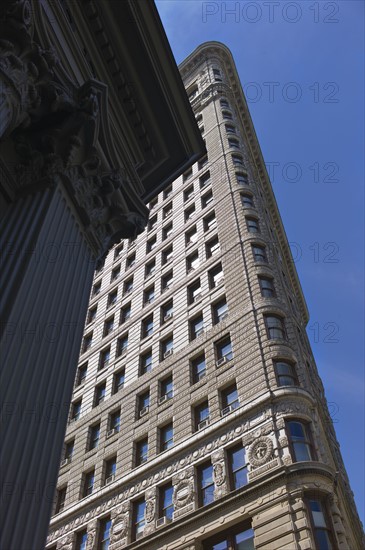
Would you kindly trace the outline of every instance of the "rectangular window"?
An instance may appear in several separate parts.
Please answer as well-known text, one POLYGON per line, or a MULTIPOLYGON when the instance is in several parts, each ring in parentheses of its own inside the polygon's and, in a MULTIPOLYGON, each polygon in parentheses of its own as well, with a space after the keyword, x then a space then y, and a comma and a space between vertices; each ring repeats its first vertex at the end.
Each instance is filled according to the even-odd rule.
POLYGON ((191 360, 191 366, 192 380, 193 384, 196 383, 202 379, 206 376, 206 366, 205 355, 203 354, 191 360))
MULTIPOLYGON (((187 169, 183 175, 183 183, 184 183, 192 176, 193 170, 191 166, 188 170, 187 169)), ((197 94, 197 89, 196 92, 197 94)))
POLYGON ((202 208, 204 208, 213 201, 213 195, 212 191, 209 191, 202 196, 201 200, 201 204, 202 208))
POLYGON ((246 173, 238 172, 236 172, 236 180, 238 185, 249 185, 248 177, 246 173))
POLYGON ((97 424, 92 426, 91 426, 89 430, 89 443, 88 450, 91 450, 97 448, 99 444, 100 434, 100 423, 97 424))
POLYGON ((105 400, 106 387, 106 383, 105 382, 101 384, 97 386, 96 386, 95 390, 94 403, 94 407, 98 406, 101 403, 105 400))
POLYGON ((233 120, 233 117, 231 112, 226 110, 222 110, 222 116, 224 120, 233 120))
POLYGON ((148 288, 144 290, 143 297, 143 301, 144 305, 147 305, 153 302, 155 298, 155 289, 154 285, 153 285, 148 288))
POLYGON ((148 231, 150 231, 156 228, 157 224, 157 214, 155 215, 149 219, 148 224, 148 231))
POLYGON ((214 501, 214 490, 213 471, 213 467, 210 462, 206 462, 198 467, 197 475, 198 483, 198 500, 199 506, 204 506, 214 501))
POLYGON ((212 310, 213 324, 217 324, 222 321, 227 317, 228 313, 228 305, 225 297, 219 300, 219 301, 212 306, 212 310))
POLYGON ((162 251, 161 257, 161 261, 162 265, 164 265, 173 260, 173 249, 172 245, 162 251))
POLYGON ((279 386, 297 386, 298 384, 295 367, 290 363, 286 361, 275 361, 274 363, 277 380, 279 386))
POLYGON ((129 255, 126 260, 126 269, 130 268, 134 266, 136 261, 136 255, 137 254, 133 253, 129 255))
POLYGON ((164 339, 161 343, 161 351, 162 359, 164 359, 171 355, 173 352, 173 339, 172 335, 164 339))
POLYGON ((230 124, 226 124, 225 127, 227 135, 228 134, 236 134, 236 130, 235 126, 234 126, 230 124))
POLYGON ((164 275, 161 279, 161 286, 162 292, 166 291, 172 287, 173 283, 173 273, 174 272, 170 271, 168 273, 164 275))
POLYGON ((217 236, 215 238, 206 243, 206 255, 207 259, 211 257, 215 254, 219 253, 220 249, 220 244, 217 236))
POLYGON ((128 321, 131 315, 131 303, 127 303, 121 310, 120 317, 120 324, 122 324, 128 321))
POLYGON ((216 220, 215 213, 213 210, 213 212, 204 218, 203 221, 204 231, 206 232, 211 230, 216 227, 217 223, 216 220))
POLYGON ((101 370, 108 367, 110 362, 110 347, 108 347, 100 352, 98 370, 101 370))
POLYGON ((95 470, 94 469, 89 472, 85 473, 84 478, 83 491, 82 496, 85 497, 91 495, 93 491, 94 485, 95 470))
POLYGON ((250 208, 254 208, 254 203, 253 196, 248 194, 241 194, 241 202, 243 207, 250 208))
POLYGON ((171 521, 173 517, 174 506, 173 503, 173 487, 171 482, 160 487, 159 488, 159 518, 166 518, 171 521))
POLYGON ((101 289, 101 280, 93 285, 92 293, 92 297, 96 296, 100 293, 101 289))
POLYGON ((209 270, 208 274, 209 284, 209 288, 212 289, 217 287, 224 279, 223 269, 221 263, 219 263, 211 269, 209 270))
POLYGON ((141 327, 141 338, 145 338, 152 335, 153 333, 153 313, 146 318, 142 320, 141 327))
POLYGON ((169 224, 163 228, 162 233, 162 240, 165 240, 171 236, 173 231, 173 226, 171 222, 170 224, 169 224))
POLYGON ((222 81, 222 78, 221 73, 219 69, 213 69, 213 72, 214 80, 220 82, 222 81))
POLYGON ((252 245, 252 249, 255 263, 256 262, 262 262, 267 263, 267 260, 266 251, 264 246, 256 245, 252 245))
POLYGON ((82 531, 77 533, 76 538, 76 543, 75 550, 86 550, 87 546, 87 538, 88 538, 86 529, 82 531))
POLYGON ((91 347, 93 334, 92 332, 84 336, 82 347, 82 353, 84 353, 90 349, 91 347))
POLYGON ((107 304, 107 308, 110 308, 116 304, 117 300, 117 294, 118 290, 117 289, 112 292, 108 294, 107 304))
POLYGON ((161 323, 165 323, 169 321, 173 318, 173 300, 171 300, 161 306, 161 323))
POLYGON ((194 188, 192 184, 191 186, 184 191, 184 202, 186 202, 192 198, 193 198, 194 194, 194 188))
POLYGON ((173 379, 172 375, 170 375, 162 380, 161 379, 160 386, 160 402, 163 402, 173 397, 173 379))
POLYGON ((87 323, 88 324, 89 324, 95 321, 97 310, 97 305, 92 308, 90 308, 88 312, 87 323))
POLYGON ((235 166, 239 168, 244 168, 244 162, 242 156, 237 154, 232 154, 232 159, 234 166, 235 166))
POLYGON ((126 295, 132 292, 133 290, 133 277, 130 278, 124 282, 123 291, 123 295, 126 295))
POLYGON ((198 161, 198 169, 199 171, 205 167, 208 163, 208 157, 209 156, 205 155, 198 161))
POLYGON ((155 272, 156 264, 156 263, 154 258, 153 260, 147 263, 145 267, 145 278, 151 277, 155 272))
POLYGON ((146 373, 151 371, 152 369, 152 350, 150 349, 144 353, 140 356, 140 375, 146 374, 146 373))
POLYGON ((187 273, 189 273, 194 270, 198 268, 199 266, 200 261, 199 260, 199 256, 198 251, 197 251, 192 254, 189 255, 186 259, 187 273))
POLYGON ((204 402, 195 407, 194 410, 195 431, 197 431, 205 428, 209 423, 209 406, 208 401, 204 401, 204 402))
POLYGON ((82 400, 80 399, 72 403, 71 412, 71 421, 75 421, 79 419, 81 412, 81 406, 82 400))
POLYGON ((275 297, 276 294, 272 278, 261 277, 261 276, 257 279, 259 279, 259 283, 262 297, 269 297, 267 298, 275 297))
POLYGON ((259 223, 257 219, 256 218, 246 217, 246 223, 248 232, 253 233, 260 233, 259 223))
POLYGON ((240 147, 240 145, 238 139, 231 137, 229 137, 228 140, 228 145, 230 148, 239 149, 240 147))
POLYGON ((128 335, 126 335, 119 337, 117 340, 117 345, 116 354, 118 357, 126 353, 128 346, 128 335))
POLYGON ((268 338, 271 339, 286 339, 286 333, 285 328, 284 321, 281 317, 268 315, 269 316, 265 316, 265 320, 268 338))
POLYGON ((125 382, 125 370, 124 368, 114 374, 113 387, 113 393, 116 393, 122 389, 123 389, 125 382))
POLYGON ((71 462, 73 456, 74 450, 74 445, 75 441, 74 439, 70 441, 65 443, 64 460, 68 462, 67 463, 71 462))
POLYGON ((167 450, 173 446, 173 426, 172 422, 167 425, 161 428, 160 431, 160 452, 167 450))
POLYGON ((303 422, 295 420, 287 421, 287 431, 291 449, 292 459, 295 462, 315 460, 314 456, 313 447, 309 425, 303 422))
POLYGON ((150 211, 152 210, 157 206, 158 202, 158 197, 156 197, 150 201, 148 207, 150 211))
POLYGON ((155 247, 156 249, 157 243, 157 237, 155 236, 153 237, 147 241, 146 248, 146 253, 147 253, 151 252, 155 247))
POLYGON ((77 379, 76 386, 80 386, 81 385, 85 382, 87 373, 87 363, 84 363, 84 364, 78 367, 77 375, 77 379))
POLYGON ((204 315, 200 314, 196 317, 195 317, 189 321, 189 327, 190 341, 194 340, 204 332, 204 325, 203 316, 204 315))
POLYGON ((150 399, 150 395, 149 391, 146 391, 138 396, 137 400, 138 402, 138 418, 140 418, 145 415, 149 412, 150 399))
POLYGON ((110 282, 112 282, 116 280, 119 276, 120 274, 121 268, 120 264, 114 268, 113 269, 111 273, 111 277, 110 282))
POLYGON ((316 549, 321 550, 331 550, 334 548, 332 540, 332 535, 331 531, 329 527, 329 523, 327 511, 324 504, 320 500, 314 499, 307 499, 307 505, 309 510, 312 527, 316 544, 316 549))
POLYGON ((216 365, 218 367, 222 365, 226 362, 232 360, 233 356, 231 341, 229 336, 228 336, 216 343, 215 344, 215 348, 216 356, 217 360, 216 365))
POLYGON ((237 526, 230 527, 230 529, 216 534, 212 537, 203 541, 203 550, 255 550, 254 541, 254 531, 245 521, 245 525, 241 523, 237 526))
POLYGON ((123 250, 123 243, 122 243, 117 246, 116 247, 114 251, 114 260, 118 259, 120 257, 123 250))
POLYGON ((248 481, 248 471, 244 448, 241 444, 227 450, 228 463, 230 482, 230 489, 235 490, 246 485, 248 481))
POLYGON ((195 203, 185 210, 184 214, 185 222, 187 222, 192 219, 195 213, 195 203))
POLYGON ((105 337, 109 335, 113 331, 114 325, 114 316, 113 316, 105 320, 104 324, 103 333, 103 337, 105 337))
POLYGON ((111 517, 109 516, 100 520, 99 529, 99 539, 98 550, 108 550, 110 546, 111 528, 112 524, 111 517))
POLYGON ((109 414, 108 431, 107 436, 110 437, 120 431, 121 416, 120 409, 109 414))
POLYGON ((222 416, 228 414, 234 410, 239 406, 238 392, 235 384, 232 385, 225 389, 221 391, 221 400, 222 408, 221 410, 222 416))
POLYGON ((105 461, 105 473, 104 477, 105 481, 104 480, 105 485, 106 485, 113 482, 115 478, 116 470, 116 456, 115 456, 105 461))
POLYGON ((163 192, 163 199, 166 199, 172 195, 172 185, 168 186, 163 192))
POLYGON ((136 467, 144 463, 148 460, 148 441, 147 437, 137 442, 136 443, 136 452, 135 463, 136 467))
POLYGON ((60 513, 64 509, 66 497, 67 488, 67 484, 66 486, 61 488, 57 490, 56 496, 56 500, 55 513, 56 514, 60 513))
POLYGON ((197 242, 198 238, 198 235, 196 225, 194 225, 190 230, 185 233, 185 242, 186 246, 188 246, 197 242))
POLYGON ((202 298, 201 289, 201 285, 200 278, 199 278, 188 286, 187 288, 187 292, 188 304, 190 305, 198 301, 202 298))
POLYGON ((210 171, 206 171, 199 179, 199 184, 201 190, 210 184, 210 171))
POLYGON ((146 503, 144 498, 133 503, 133 511, 132 518, 133 516, 132 527, 132 541, 138 540, 138 539, 143 536, 145 525, 145 517, 146 503))
POLYGON ((165 219, 170 216, 171 216, 173 211, 172 202, 168 203, 163 209, 163 219, 165 219))

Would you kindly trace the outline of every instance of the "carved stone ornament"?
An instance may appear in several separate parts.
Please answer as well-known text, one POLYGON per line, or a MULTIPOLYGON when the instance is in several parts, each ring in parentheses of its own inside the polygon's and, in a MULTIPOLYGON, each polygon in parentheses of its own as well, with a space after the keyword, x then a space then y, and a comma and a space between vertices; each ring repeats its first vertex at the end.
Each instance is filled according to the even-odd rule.
POLYGON ((226 477, 224 465, 222 462, 217 462, 213 464, 214 480, 216 485, 219 486, 223 485, 225 481, 226 477))
POLYGON ((112 525, 111 538, 111 544, 112 544, 127 536, 128 528, 128 514, 124 513, 120 511, 113 521, 112 525))
POLYGON ((258 467, 261 466, 267 462, 272 458, 273 450, 273 444, 272 440, 268 437, 261 437, 254 442, 249 449, 248 454, 249 463, 254 467, 258 467))
POLYGON ((87 533, 87 544, 86 549, 89 550, 94 550, 94 546, 96 538, 96 529, 93 529, 89 530, 88 528, 87 533))
POLYGON ((154 499, 150 499, 146 501, 146 508, 145 513, 146 521, 147 523, 151 523, 154 520, 155 516, 155 501, 154 499))
POLYGON ((175 487, 173 495, 174 506, 177 508, 184 507, 193 500, 194 494, 194 487, 192 479, 188 480, 184 480, 179 482, 175 487))
POLYGON ((57 550, 72 550, 73 544, 73 534, 69 534, 59 542, 57 546, 57 550))

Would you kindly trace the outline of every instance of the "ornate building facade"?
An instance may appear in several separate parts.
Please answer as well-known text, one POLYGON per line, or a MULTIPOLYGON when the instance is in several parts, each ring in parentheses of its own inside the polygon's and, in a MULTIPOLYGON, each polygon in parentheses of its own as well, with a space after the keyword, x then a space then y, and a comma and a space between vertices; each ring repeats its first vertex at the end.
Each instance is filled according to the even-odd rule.
POLYGON ((47 550, 85 550, 130 548, 148 550, 275 550, 360 550, 364 544, 363 533, 306 332, 308 313, 260 149, 231 54, 224 45, 212 42, 199 46, 179 68, 208 153, 150 202, 148 228, 138 238, 116 244, 95 274, 67 430, 47 546, 47 550))
POLYGON ((7 550, 40 550, 45 543, 90 291, 96 262, 101 260, 112 246, 123 238, 133 238, 144 230, 148 219, 146 203, 201 156, 205 148, 156 9, 152 2, 123 1, 3 0, 0 7, 0 145, 1 281, 1 514, 0 547, 7 550))

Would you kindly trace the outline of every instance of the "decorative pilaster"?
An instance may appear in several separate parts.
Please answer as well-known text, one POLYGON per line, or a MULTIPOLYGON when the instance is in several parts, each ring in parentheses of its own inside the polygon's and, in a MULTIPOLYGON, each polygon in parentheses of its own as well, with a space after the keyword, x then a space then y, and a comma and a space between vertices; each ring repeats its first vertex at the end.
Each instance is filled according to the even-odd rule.
POLYGON ((226 495, 229 491, 227 475, 226 476, 225 456, 224 449, 219 449, 211 454, 211 459, 213 467, 215 488, 214 493, 214 499, 216 500, 221 498, 226 495))
POLYGON ((130 515, 130 509, 131 507, 129 501, 121 505, 113 510, 111 514, 112 524, 112 528, 110 540, 110 550, 118 550, 126 546, 128 542, 129 528, 131 520, 130 515))
POLYGON ((195 476, 194 467, 190 467, 172 477, 172 483, 174 487, 173 499, 174 505, 174 518, 177 518, 194 510, 196 505, 195 498, 196 494, 194 488, 194 482, 195 476))

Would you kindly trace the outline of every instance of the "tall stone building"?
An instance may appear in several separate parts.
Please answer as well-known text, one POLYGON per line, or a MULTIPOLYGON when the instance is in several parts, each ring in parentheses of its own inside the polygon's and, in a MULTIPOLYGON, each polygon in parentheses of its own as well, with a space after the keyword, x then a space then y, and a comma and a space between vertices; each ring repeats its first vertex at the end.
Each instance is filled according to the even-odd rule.
POLYGON ((47 546, 48 550, 135 549, 233 550, 316 549, 360 550, 365 542, 314 359, 306 335, 307 309, 260 149, 231 54, 224 45, 212 42, 199 46, 179 68, 208 152, 151 203, 147 230, 135 239, 118 243, 95 274, 76 379, 47 546))

